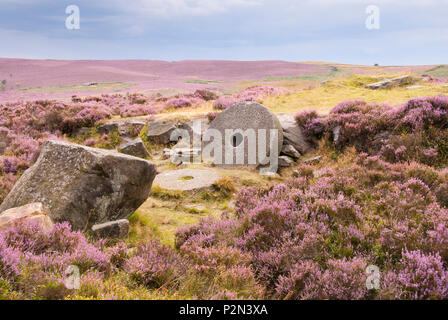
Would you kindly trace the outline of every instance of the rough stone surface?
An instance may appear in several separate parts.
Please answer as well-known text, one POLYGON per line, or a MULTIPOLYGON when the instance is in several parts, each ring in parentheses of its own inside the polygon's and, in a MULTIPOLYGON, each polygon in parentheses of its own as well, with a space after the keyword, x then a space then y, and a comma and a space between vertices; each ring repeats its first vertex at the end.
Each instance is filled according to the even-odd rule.
POLYGON ((0 232, 12 226, 17 222, 22 221, 31 221, 41 226, 45 230, 51 230, 53 227, 53 223, 50 217, 49 218, 50 213, 48 208, 41 203, 37 202, 36 203, 32 203, 19 207, 9 209, 5 211, 0 214, 0 232))
POLYGON ((138 136, 142 129, 145 127, 146 123, 144 120, 132 119, 128 119, 123 121, 118 121, 118 129, 120 136, 130 137, 134 137, 138 136))
POLYGON ((209 128, 209 123, 208 125, 207 119, 199 119, 191 121, 184 123, 182 123, 177 126, 178 129, 185 130, 189 133, 190 141, 186 141, 187 143, 192 144, 196 141, 202 141, 202 137, 205 131, 209 128), (200 123, 200 128, 196 126, 194 126, 195 121, 199 123, 200 123))
POLYGON ((317 163, 321 161, 322 160, 322 156, 314 156, 316 157, 312 157, 304 160, 303 162, 308 164, 317 163))
POLYGON ((107 123, 98 127, 97 131, 102 135, 107 134, 115 130, 117 130, 120 136, 127 137, 136 137, 144 127, 147 123, 143 120, 135 119, 124 119, 120 120, 114 120, 107 123))
POLYGON ((95 237, 100 238, 124 238, 128 236, 129 230, 129 221, 126 219, 119 219, 121 220, 112 221, 100 224, 97 224, 92 227, 92 232, 95 237))
POLYGON ((293 166, 294 162, 287 156, 280 156, 278 160, 278 163, 279 167, 289 167, 293 166))
POLYGON ((102 135, 108 134, 113 131, 116 130, 118 130, 118 123, 107 123, 103 125, 102 125, 97 128, 98 133, 102 135))
POLYGON ((138 157, 146 158, 146 157, 150 156, 150 154, 147 149, 142 140, 142 139, 138 138, 133 140, 132 140, 123 144, 119 146, 119 151, 126 154, 138 157))
POLYGON ((403 85, 409 85, 415 83, 416 79, 409 75, 405 75, 403 76, 402 76, 391 79, 381 81, 367 85, 366 87, 370 89, 386 89, 403 85))
POLYGON ((0 206, 0 211, 34 202, 41 202, 50 209, 51 218, 56 222, 67 221, 71 223, 74 229, 83 229, 99 223, 127 218, 147 199, 156 173, 155 165, 145 160, 109 150, 97 149, 59 141, 48 141, 44 143, 37 162, 23 174, 0 206))
POLYGON ((303 155, 311 149, 311 146, 307 143, 305 138, 300 128, 297 124, 294 118, 294 115, 288 114, 280 114, 277 115, 283 130, 284 144, 288 144, 292 146, 303 155))
POLYGON ((295 159, 299 159, 301 156, 299 152, 291 145, 287 144, 286 146, 285 143, 282 147, 281 154, 291 157, 295 159))
POLYGON ((172 124, 159 121, 153 121, 148 123, 147 137, 152 141, 157 144, 169 144, 170 142, 171 133, 176 129, 172 124))
MULTIPOLYGON (((222 136, 222 156, 220 160, 215 154, 213 160, 216 166, 225 167, 241 166, 252 167, 258 167, 261 161, 257 155, 255 163, 251 163, 249 156, 250 151, 248 135, 244 135, 235 148, 233 146, 233 136, 226 136, 226 130, 229 129, 235 130, 240 129, 243 133, 250 128, 255 132, 255 138, 256 142, 255 149, 259 153, 258 146, 259 143, 258 138, 263 133, 262 129, 265 130, 266 152, 267 156, 271 154, 270 138, 271 134, 270 130, 278 130, 277 152, 280 153, 283 143, 283 130, 277 117, 261 104, 253 102, 242 102, 233 105, 227 108, 216 117, 211 123, 209 128, 206 133, 213 129, 218 130, 222 136), (242 164, 237 164, 235 149, 244 148, 244 159, 242 164), (229 158, 233 158, 232 164, 225 164, 226 154, 226 145, 230 146, 229 151, 229 158)), ((204 142, 205 147, 209 142, 204 142)))
POLYGON ((184 191, 202 189, 208 188, 212 186, 214 182, 220 179, 220 177, 216 172, 212 170, 192 169, 183 169, 177 170, 167 171, 157 175, 154 181, 154 185, 157 185, 165 189, 172 190, 180 190, 184 191))

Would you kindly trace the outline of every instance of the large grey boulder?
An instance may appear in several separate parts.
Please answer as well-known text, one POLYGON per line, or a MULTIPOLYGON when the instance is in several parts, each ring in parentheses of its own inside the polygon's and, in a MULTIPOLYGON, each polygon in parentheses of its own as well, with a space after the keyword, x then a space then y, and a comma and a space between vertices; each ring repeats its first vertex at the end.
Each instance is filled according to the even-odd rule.
POLYGON ((309 151, 311 147, 305 138, 300 127, 297 124, 294 118, 294 115, 288 114, 277 114, 280 123, 283 130, 284 142, 285 146, 288 144, 292 146, 303 155, 308 151, 309 151))
MULTIPOLYGON (((216 117, 211 123, 203 138, 205 140, 219 132, 221 137, 220 148, 221 151, 214 154, 211 159, 203 159, 209 160, 218 166, 223 167, 243 166, 255 168, 263 164, 266 158, 260 159, 260 151, 266 154, 268 158, 273 156, 277 159, 283 144, 283 131, 279 121, 276 116, 261 104, 254 102, 242 102, 233 105, 227 108, 216 117), (259 150, 260 142, 264 143, 266 150, 259 150), (275 132, 278 136, 275 144, 270 143, 271 139, 275 138, 275 132), (242 154, 242 161, 236 156, 242 154)), ((204 141, 203 145, 206 147, 210 143, 214 142, 214 138, 210 138, 211 141, 204 141)), ((207 153, 203 155, 207 158, 207 153)), ((203 154, 205 150, 203 147, 203 154)))
POLYGON ((150 154, 148 151, 141 138, 137 138, 137 139, 132 140, 125 143, 119 146, 119 151, 126 154, 138 157, 145 158, 150 156, 150 154))
POLYGON ((39 201, 49 208, 52 219, 56 222, 66 221, 70 222, 74 229, 86 229, 95 224, 110 221, 127 218, 146 200, 150 192, 151 186, 156 174, 156 169, 155 165, 145 160, 109 150, 97 149, 70 143, 52 140, 45 142, 36 163, 23 174, 0 206, 0 212, 12 208, 39 201))
POLYGON ((171 133, 176 129, 174 125, 167 123, 159 121, 153 121, 148 123, 147 133, 147 137, 153 142, 157 144, 168 144, 170 143, 171 133))

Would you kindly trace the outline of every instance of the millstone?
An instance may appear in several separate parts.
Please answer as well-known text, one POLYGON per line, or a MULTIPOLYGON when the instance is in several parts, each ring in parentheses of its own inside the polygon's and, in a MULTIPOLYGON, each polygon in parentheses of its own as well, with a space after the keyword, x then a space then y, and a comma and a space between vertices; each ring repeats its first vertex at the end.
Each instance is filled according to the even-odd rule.
POLYGON ((157 175, 155 179, 153 184, 169 190, 179 190, 184 191, 202 189, 211 187, 215 181, 221 178, 216 172, 212 170, 190 169, 182 169, 178 170, 167 171, 157 175))
MULTIPOLYGON (((211 160, 218 166, 223 167, 243 166, 255 168, 262 164, 264 159, 259 156, 259 142, 260 136, 266 143, 266 150, 263 150, 267 156, 274 154, 270 141, 272 130, 276 130, 278 136, 276 150, 277 157, 281 150, 283 142, 283 131, 280 123, 276 116, 261 104, 253 102, 242 102, 231 106, 222 112, 213 120, 205 134, 210 133, 211 128, 221 132, 222 140, 221 146, 222 156, 213 153, 211 160), (236 152, 244 152, 244 157, 243 161, 237 161, 236 152), (250 131, 255 133, 254 137, 250 138, 250 135, 245 133, 250 131), (231 134, 232 130, 240 130, 240 133, 236 132, 231 134), (233 158, 230 164, 226 159, 232 159, 233 158)), ((204 142, 205 147, 211 142, 204 142)))

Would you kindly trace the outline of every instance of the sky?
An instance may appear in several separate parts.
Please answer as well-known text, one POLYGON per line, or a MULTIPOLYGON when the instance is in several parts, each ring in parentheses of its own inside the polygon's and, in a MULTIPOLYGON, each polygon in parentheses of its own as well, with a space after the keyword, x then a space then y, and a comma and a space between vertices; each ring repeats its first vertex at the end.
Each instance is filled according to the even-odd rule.
POLYGON ((202 59, 213 60, 264 60, 319 61, 369 65, 423 65, 448 63, 448 0, 125 0, 0 0, 0 57, 45 59, 144 59, 173 61, 202 59), (70 4, 79 7, 79 29, 69 29, 65 26, 68 15, 65 10, 70 4), (379 8, 379 29, 366 28, 366 22, 372 14, 365 11, 370 4, 379 8))

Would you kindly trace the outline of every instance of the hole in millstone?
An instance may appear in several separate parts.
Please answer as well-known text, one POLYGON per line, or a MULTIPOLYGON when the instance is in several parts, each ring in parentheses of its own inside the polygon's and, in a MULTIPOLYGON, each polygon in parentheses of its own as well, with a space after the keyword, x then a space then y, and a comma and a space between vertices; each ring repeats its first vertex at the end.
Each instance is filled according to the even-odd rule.
POLYGON ((194 179, 194 177, 192 176, 186 176, 178 178, 178 180, 181 180, 186 181, 194 179))
POLYGON ((237 147, 238 146, 242 143, 243 139, 243 137, 241 133, 235 133, 231 138, 231 143, 233 147, 237 147))

